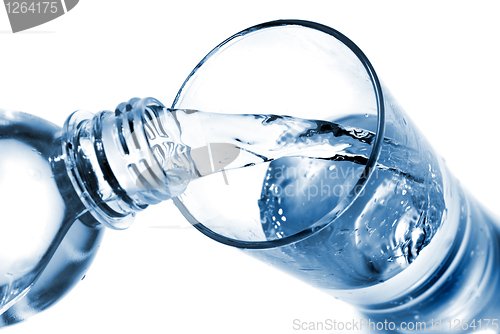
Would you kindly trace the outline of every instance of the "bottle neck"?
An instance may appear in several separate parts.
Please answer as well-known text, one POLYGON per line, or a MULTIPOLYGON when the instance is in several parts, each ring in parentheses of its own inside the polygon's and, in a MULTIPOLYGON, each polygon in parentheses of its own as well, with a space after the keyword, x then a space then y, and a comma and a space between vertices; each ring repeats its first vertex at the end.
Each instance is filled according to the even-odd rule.
POLYGON ((94 115, 84 111, 76 111, 65 122, 62 140, 68 174, 75 189, 88 211, 98 221, 113 229, 124 229, 130 226, 136 213, 152 205, 179 195, 183 192, 194 170, 187 157, 186 147, 180 141, 180 130, 173 114, 157 100, 152 98, 139 99, 135 98, 117 106, 115 111, 102 111, 94 115), (176 160, 183 160, 181 164, 176 164, 176 160))

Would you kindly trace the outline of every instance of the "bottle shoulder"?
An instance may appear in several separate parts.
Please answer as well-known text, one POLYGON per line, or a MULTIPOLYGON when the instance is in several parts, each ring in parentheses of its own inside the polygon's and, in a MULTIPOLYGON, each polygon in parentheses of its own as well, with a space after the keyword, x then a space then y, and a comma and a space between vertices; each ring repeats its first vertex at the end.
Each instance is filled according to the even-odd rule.
POLYGON ((52 144, 61 134, 61 127, 58 126, 40 117, 29 114, 23 112, 0 109, 0 139, 15 139, 23 142, 38 150, 43 156, 49 156, 54 148, 52 144))

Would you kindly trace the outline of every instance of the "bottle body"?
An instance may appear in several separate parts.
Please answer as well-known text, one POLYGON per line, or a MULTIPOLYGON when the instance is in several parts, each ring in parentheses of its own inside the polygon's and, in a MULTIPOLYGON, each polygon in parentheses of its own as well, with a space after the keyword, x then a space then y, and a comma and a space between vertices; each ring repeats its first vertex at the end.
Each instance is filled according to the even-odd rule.
POLYGON ((36 314, 45 310, 57 302, 73 289, 85 276, 85 274, 95 258, 104 234, 104 230, 103 226, 90 226, 83 223, 79 220, 75 220, 48 263, 35 282, 24 296, 18 300, 0 316, 0 327, 14 324, 23 321, 36 314))
POLYGON ((65 295, 83 276, 95 254, 102 236, 102 228, 92 222, 92 218, 83 215, 85 209, 69 182, 62 155, 61 128, 37 117, 18 112, 8 111, 1 111, 2 122, 0 126, 1 179, 2 198, 0 206, 3 214, 0 221, 2 240, 0 275, 2 281, 1 326, 13 324, 45 309, 65 295), (79 220, 80 216, 88 225, 79 220))
POLYGON ((161 166, 152 152, 149 141, 159 137, 165 137, 166 146, 178 149, 171 137, 176 137, 177 125, 162 104, 152 98, 142 99, 135 98, 118 106, 114 112, 104 111, 94 114, 79 110, 69 116, 62 129, 38 117, 18 112, 0 110, 0 185, 2 190, 0 207, 4 215, 0 221, 0 234, 3 242, 0 249, 0 326, 12 325, 42 311, 60 299, 83 278, 96 255, 106 226, 113 229, 124 229, 130 225, 136 213, 171 197, 185 188, 183 177, 187 170, 184 165, 186 155, 182 150, 161 166), (153 115, 169 119, 163 124, 169 132, 156 128, 153 115))

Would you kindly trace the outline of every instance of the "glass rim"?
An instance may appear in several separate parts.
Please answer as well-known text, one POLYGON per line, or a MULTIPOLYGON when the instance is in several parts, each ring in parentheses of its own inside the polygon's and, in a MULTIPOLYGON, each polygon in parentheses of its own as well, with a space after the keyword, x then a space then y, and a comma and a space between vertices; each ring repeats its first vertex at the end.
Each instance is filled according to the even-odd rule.
MULTIPOLYGON (((338 31, 325 25, 311 21, 294 19, 284 19, 266 22, 249 27, 229 37, 214 48, 198 63, 185 80, 178 92, 172 104, 174 109, 185 87, 200 67, 226 45, 235 39, 241 38, 250 33, 268 28, 287 26, 298 26, 313 29, 331 35, 347 47, 353 52, 364 67, 371 81, 376 99, 377 109, 377 130, 373 147, 368 160, 358 180, 345 199, 335 207, 336 215, 325 223, 315 224, 297 233, 274 240, 258 241, 245 241, 227 237, 215 232, 198 221, 189 211, 178 197, 173 198, 174 203, 188 221, 198 230, 210 238, 221 243, 237 248, 248 249, 263 249, 279 247, 300 241, 317 233, 331 224, 346 211, 363 191, 369 178, 372 174, 379 156, 385 130, 385 116, 384 101, 381 84, 373 67, 368 59, 358 46, 347 37, 338 31)), ((321 221, 330 214, 326 214, 321 221)))

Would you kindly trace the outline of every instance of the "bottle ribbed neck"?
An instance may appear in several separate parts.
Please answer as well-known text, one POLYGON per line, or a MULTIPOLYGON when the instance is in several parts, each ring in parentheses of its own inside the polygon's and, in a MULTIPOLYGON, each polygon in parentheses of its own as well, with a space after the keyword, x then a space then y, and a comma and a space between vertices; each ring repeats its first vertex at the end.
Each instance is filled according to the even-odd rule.
POLYGON ((102 111, 94 115, 84 111, 76 111, 66 120, 63 136, 63 149, 65 153, 65 160, 68 173, 75 189, 90 213, 100 222, 114 229, 123 229, 129 227, 136 212, 141 211, 149 206, 179 195, 187 185, 187 181, 173 171, 169 173, 167 161, 176 159, 184 146, 179 142, 180 131, 173 115, 158 100, 151 98, 139 99, 135 98, 119 105, 114 111, 102 111))

